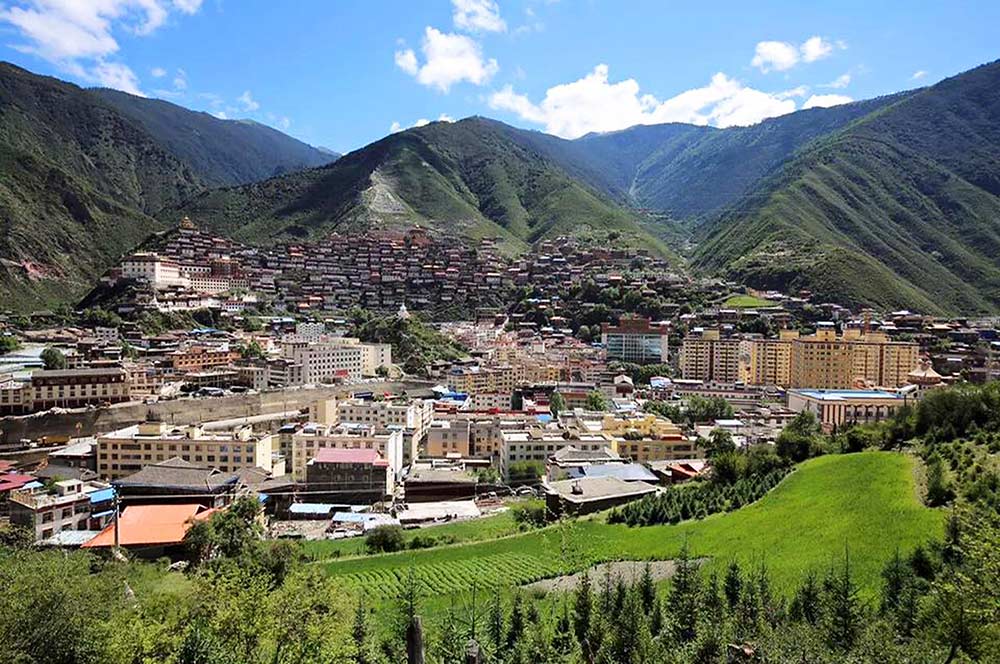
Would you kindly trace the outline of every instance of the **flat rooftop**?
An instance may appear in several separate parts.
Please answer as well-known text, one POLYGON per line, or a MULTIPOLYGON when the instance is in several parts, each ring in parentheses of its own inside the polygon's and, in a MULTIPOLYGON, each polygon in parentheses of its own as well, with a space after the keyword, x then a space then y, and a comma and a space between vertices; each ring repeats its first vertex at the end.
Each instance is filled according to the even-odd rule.
POLYGON ((793 392, 815 399, 825 401, 840 401, 856 399, 877 399, 900 400, 903 398, 900 394, 883 390, 827 390, 817 389, 811 390, 807 389, 805 390, 793 390, 793 392))

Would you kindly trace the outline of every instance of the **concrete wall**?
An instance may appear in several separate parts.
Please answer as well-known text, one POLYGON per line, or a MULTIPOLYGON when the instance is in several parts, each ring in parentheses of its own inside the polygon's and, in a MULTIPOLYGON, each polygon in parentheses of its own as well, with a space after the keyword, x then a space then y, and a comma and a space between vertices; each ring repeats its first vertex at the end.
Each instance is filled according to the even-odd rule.
POLYGON ((237 395, 213 398, 183 399, 146 404, 139 402, 117 404, 107 408, 92 410, 78 409, 46 412, 28 416, 11 416, 0 418, 0 444, 11 443, 23 439, 37 439, 43 436, 86 436, 105 432, 142 422, 150 412, 169 424, 184 424, 273 413, 306 408, 313 401, 335 397, 346 397, 351 391, 393 392, 397 393, 428 388, 432 383, 412 381, 402 382, 383 382, 308 389, 293 389, 249 395, 237 395))

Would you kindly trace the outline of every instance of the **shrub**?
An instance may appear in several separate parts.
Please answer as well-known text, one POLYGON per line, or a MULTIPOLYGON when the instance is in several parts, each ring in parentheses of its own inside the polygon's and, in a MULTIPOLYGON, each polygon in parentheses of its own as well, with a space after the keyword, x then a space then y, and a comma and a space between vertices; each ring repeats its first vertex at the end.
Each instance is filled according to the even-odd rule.
POLYGON ((369 553, 392 552, 403 550, 405 546, 404 534, 401 526, 381 526, 374 529, 366 536, 365 547, 369 553))

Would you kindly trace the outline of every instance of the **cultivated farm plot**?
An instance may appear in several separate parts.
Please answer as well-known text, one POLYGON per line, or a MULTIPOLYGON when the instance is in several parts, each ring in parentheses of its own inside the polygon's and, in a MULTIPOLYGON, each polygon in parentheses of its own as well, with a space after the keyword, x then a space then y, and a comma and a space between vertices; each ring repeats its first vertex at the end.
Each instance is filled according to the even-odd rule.
POLYGON ((345 583, 381 600, 400 596, 406 588, 412 571, 419 596, 429 596, 473 590, 474 586, 481 588, 525 584, 562 573, 562 566, 556 561, 529 554, 501 553, 469 559, 435 562, 411 567, 404 564, 397 567, 363 571, 342 576, 345 583))
POLYGON ((868 452, 859 454, 831 455, 807 461, 760 500, 741 509, 675 524, 630 528, 623 525, 609 525, 600 517, 567 522, 520 535, 414 551, 321 562, 326 572, 373 598, 396 598, 411 570, 424 597, 442 597, 479 588, 522 586, 539 580, 579 572, 596 564, 613 561, 674 560, 686 543, 692 556, 705 559, 704 570, 722 573, 730 560, 738 559, 744 565, 767 563, 777 590, 790 593, 808 571, 820 572, 841 561, 849 550, 852 571, 864 597, 874 597, 881 585, 881 568, 897 549, 903 552, 943 532, 943 512, 922 506, 914 486, 912 458, 898 453, 868 452))

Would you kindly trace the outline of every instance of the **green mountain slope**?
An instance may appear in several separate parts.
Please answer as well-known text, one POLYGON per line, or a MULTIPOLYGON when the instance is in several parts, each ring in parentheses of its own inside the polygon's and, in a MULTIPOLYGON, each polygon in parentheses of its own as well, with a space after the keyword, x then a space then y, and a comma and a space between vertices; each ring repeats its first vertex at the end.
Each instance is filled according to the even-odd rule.
POLYGON ((560 234, 617 231, 623 239, 641 243, 667 254, 668 250, 644 229, 639 214, 604 197, 599 191, 577 180, 530 144, 512 138, 512 129, 494 121, 472 118, 454 123, 436 123, 392 135, 352 153, 327 166, 245 186, 225 188, 205 193, 162 215, 168 222, 186 214, 211 228, 249 242, 266 242, 288 237, 315 238, 331 231, 421 224, 474 238, 488 236, 501 238, 512 252, 540 239, 560 234))
POLYGON ((1000 305, 1000 63, 993 63, 960 75, 896 101, 810 147, 763 184, 755 195, 705 228, 695 259, 699 267, 722 272, 755 285, 809 288, 821 299, 886 307, 912 307, 931 312, 995 311, 1000 305))
POLYGON ((151 215, 164 207, 171 207, 214 184, 239 182, 255 176, 258 168, 264 176, 299 165, 330 162, 331 156, 260 125, 222 121, 168 104, 109 92, 86 90, 53 78, 38 76, 8 63, 0 63, 0 309, 30 309, 73 299, 93 286, 95 278, 161 224, 151 215))
POLYGON ((247 183, 306 168, 323 165, 336 159, 337 155, 311 146, 264 125, 248 120, 223 120, 203 112, 195 112, 162 100, 144 98, 109 89, 98 89, 90 91, 143 127, 158 143, 194 170, 210 187, 247 183))
POLYGON ((677 220, 699 221, 712 218, 755 190, 760 181, 810 142, 845 127, 852 122, 909 94, 903 94, 833 107, 811 109, 767 120, 753 126, 722 129, 676 123, 633 127, 620 131, 589 135, 570 141, 544 134, 508 128, 515 138, 530 145, 557 163, 569 173, 608 194, 637 207, 653 210, 677 220))

